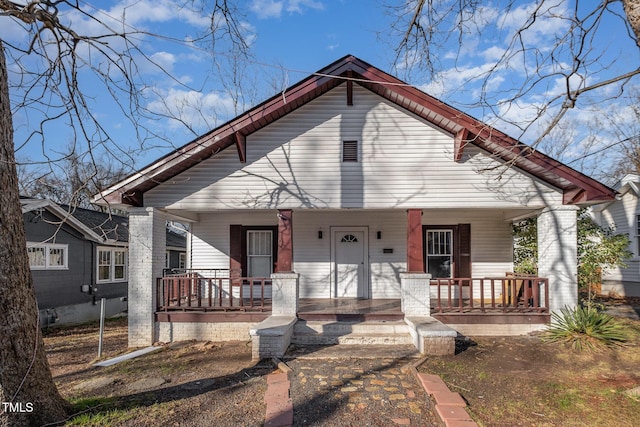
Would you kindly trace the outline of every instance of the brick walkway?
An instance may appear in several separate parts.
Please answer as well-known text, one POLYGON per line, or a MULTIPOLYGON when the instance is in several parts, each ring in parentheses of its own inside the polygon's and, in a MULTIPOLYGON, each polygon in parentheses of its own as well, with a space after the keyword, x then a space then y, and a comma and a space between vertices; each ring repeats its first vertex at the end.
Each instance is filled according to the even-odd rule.
POLYGON ((376 347, 354 346, 351 354, 338 351, 334 346, 331 355, 322 352, 306 355, 299 355, 280 364, 281 371, 267 376, 268 388, 265 397, 267 404, 267 414, 265 426, 274 427, 297 426, 420 426, 472 427, 477 425, 470 419, 465 410, 466 404, 459 394, 451 392, 437 376, 419 376, 415 368, 419 360, 416 354, 389 354, 389 346, 376 347), (283 393, 283 387, 288 387, 288 393, 283 393), (363 352, 363 347, 371 349, 363 352))

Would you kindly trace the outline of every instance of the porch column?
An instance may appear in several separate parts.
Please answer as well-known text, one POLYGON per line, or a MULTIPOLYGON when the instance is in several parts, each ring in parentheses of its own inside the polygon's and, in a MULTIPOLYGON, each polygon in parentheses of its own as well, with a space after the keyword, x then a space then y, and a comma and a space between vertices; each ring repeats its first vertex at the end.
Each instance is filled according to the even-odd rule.
POLYGON ((401 283, 401 305, 405 318, 418 317, 431 317, 430 306, 430 283, 431 275, 427 273, 409 273, 400 273, 401 283))
POLYGON ((299 296, 299 274, 291 272, 286 272, 282 273, 275 273, 271 274, 272 284, 272 316, 296 317, 297 315, 299 296))
POLYGON ((407 214, 407 272, 412 273, 425 273, 422 225, 422 209, 408 209, 407 214))
POLYGON ((278 210, 278 249, 277 273, 292 272, 293 256, 292 227, 292 210, 278 210))
POLYGON ((282 209, 278 211, 278 249, 277 272, 271 275, 272 281, 272 316, 279 316, 294 317, 297 315, 299 295, 299 275, 293 271, 293 261, 292 210, 282 209))
POLYGON ((151 346, 155 341, 154 314, 156 307, 156 278, 161 277, 165 262, 166 240, 166 215, 155 208, 132 208, 129 213, 129 251, 128 308, 128 343, 129 347, 151 346))
POLYGON ((537 219, 538 259, 538 275, 549 279, 549 307, 551 311, 556 311, 565 306, 574 307, 578 304, 577 261, 577 207, 568 205, 545 208, 539 215, 537 219))

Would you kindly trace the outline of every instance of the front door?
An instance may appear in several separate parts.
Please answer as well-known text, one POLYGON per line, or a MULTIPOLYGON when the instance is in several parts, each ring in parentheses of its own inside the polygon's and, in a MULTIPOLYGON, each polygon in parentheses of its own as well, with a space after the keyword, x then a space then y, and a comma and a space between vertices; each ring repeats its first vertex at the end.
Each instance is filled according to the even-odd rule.
POLYGON ((332 229, 333 251, 333 296, 340 298, 369 298, 368 281, 368 231, 366 227, 337 227, 332 229))

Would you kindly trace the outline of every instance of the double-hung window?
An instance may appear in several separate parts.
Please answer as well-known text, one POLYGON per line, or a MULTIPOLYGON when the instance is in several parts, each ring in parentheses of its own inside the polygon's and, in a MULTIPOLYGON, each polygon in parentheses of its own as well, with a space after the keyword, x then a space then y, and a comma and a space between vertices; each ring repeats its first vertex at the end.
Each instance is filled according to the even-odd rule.
POLYGON ((269 230, 249 230, 247 233, 247 269, 249 277, 270 277, 272 272, 273 260, 273 233, 269 230))
POLYGON ((119 282, 127 280, 127 251, 123 248, 115 248, 99 247, 97 250, 97 283, 110 282, 119 282))
POLYGON ((431 274, 433 278, 448 278, 452 277, 452 266, 454 261, 453 234, 453 230, 449 229, 436 229, 427 231, 427 249, 426 253, 427 261, 427 271, 431 274))
POLYGON ((33 243, 29 242, 27 245, 27 251, 30 267, 31 269, 36 270, 40 269, 43 270, 68 269, 68 245, 64 244, 51 244, 33 243))

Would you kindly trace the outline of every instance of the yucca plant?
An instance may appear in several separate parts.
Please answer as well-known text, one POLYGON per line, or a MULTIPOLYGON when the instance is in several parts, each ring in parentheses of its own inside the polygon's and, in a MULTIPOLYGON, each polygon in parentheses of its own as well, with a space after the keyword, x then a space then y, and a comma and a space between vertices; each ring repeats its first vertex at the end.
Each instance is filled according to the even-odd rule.
POLYGON ((611 316, 593 307, 578 306, 574 309, 567 307, 562 308, 559 313, 552 313, 552 322, 541 338, 546 342, 565 342, 571 345, 574 349, 594 351, 624 345, 629 338, 628 332, 624 325, 620 324, 611 316))

